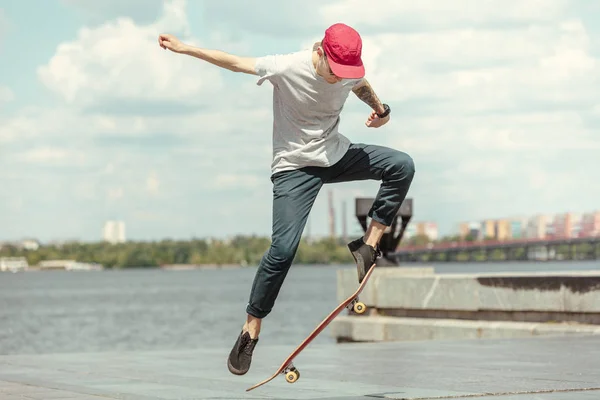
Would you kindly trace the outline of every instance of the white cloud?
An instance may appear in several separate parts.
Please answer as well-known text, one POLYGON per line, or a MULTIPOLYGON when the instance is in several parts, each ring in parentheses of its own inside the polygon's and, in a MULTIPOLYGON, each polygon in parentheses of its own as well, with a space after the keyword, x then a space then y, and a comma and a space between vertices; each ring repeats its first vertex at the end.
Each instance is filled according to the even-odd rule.
POLYGON ((155 103, 152 113, 160 113, 172 103, 188 106, 209 104, 222 85, 221 75, 216 67, 192 58, 165 51, 158 46, 158 34, 166 31, 183 31, 182 41, 193 41, 186 34, 188 29, 185 11, 185 2, 180 0, 166 1, 163 15, 156 23, 140 26, 128 18, 120 18, 93 28, 81 28, 76 40, 60 44, 50 61, 38 69, 39 78, 50 89, 58 94, 72 107, 85 107, 102 110, 108 107, 112 113, 127 113, 130 108, 139 109, 135 104, 155 103))
POLYGON ((568 104, 574 101, 587 102, 595 98, 594 84, 600 83, 600 66, 590 51, 590 37, 584 26, 578 21, 570 20, 548 27, 515 28, 501 31, 464 29, 418 33, 390 33, 365 37, 365 51, 369 78, 389 100, 406 101, 413 99, 427 99, 444 103, 433 109, 433 113, 475 112, 530 108, 539 104, 556 103, 568 104))

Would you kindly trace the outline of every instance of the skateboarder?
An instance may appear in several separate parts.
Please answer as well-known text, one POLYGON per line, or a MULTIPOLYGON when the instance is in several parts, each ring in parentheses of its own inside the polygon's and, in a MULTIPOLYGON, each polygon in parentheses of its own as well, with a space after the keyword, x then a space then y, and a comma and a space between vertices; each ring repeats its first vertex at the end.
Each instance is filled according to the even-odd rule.
POLYGON ((370 128, 379 128, 390 121, 390 107, 381 103, 365 76, 365 69, 361 58, 362 41, 358 31, 344 24, 338 23, 326 29, 322 41, 315 43, 314 48, 283 55, 269 55, 257 58, 236 56, 222 51, 197 48, 184 44, 171 34, 160 34, 158 40, 162 48, 195 57, 231 71, 258 76, 258 86, 268 79, 273 87, 273 159, 271 167, 271 180, 273 184, 272 243, 258 266, 246 308, 247 318, 230 353, 227 364, 231 373, 241 375, 249 370, 254 349, 257 343, 262 321, 271 311, 295 255, 308 215, 321 187, 328 183, 362 180, 379 180, 381 185, 369 214, 372 220, 364 236, 350 242, 348 247, 356 263, 359 284, 380 254, 378 243, 385 230, 392 222, 410 187, 415 171, 413 160, 406 153, 386 147, 352 142, 339 132, 340 114, 351 91, 372 109, 365 123, 370 128))

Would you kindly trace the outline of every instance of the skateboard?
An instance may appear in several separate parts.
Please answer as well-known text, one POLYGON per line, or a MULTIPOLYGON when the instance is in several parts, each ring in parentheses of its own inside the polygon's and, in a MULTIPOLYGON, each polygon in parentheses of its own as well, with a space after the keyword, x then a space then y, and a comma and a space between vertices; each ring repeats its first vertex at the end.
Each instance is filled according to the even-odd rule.
POLYGON ((345 309, 353 309, 355 313, 360 314, 366 312, 366 307, 364 303, 358 301, 358 296, 362 291, 371 275, 375 269, 375 263, 367 273, 356 291, 336 307, 304 340, 283 362, 274 374, 270 377, 259 383, 247 389, 246 392, 250 391, 263 385, 274 379, 280 374, 284 374, 287 382, 292 383, 296 382, 300 377, 300 373, 298 369, 294 367, 292 361, 324 328, 328 326, 331 321, 345 309))

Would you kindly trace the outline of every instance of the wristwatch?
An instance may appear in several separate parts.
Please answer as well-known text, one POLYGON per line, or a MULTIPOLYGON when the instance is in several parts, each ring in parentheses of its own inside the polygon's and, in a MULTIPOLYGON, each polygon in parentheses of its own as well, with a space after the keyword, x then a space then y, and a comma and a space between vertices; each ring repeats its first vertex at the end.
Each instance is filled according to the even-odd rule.
POLYGON ((383 106, 384 108, 384 112, 380 114, 378 112, 377 115, 379 118, 383 118, 387 117, 390 113, 391 111, 390 107, 386 104, 384 102, 383 106))

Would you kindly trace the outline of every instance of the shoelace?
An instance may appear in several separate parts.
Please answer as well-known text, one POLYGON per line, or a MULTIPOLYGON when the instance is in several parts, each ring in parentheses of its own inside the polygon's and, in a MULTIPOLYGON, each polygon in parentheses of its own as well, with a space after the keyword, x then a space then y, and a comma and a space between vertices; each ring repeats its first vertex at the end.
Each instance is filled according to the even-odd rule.
POLYGON ((242 343, 240 344, 241 352, 242 352, 249 356, 251 355, 254 347, 255 347, 256 341, 254 341, 248 336, 244 336, 242 339, 242 343))
POLYGON ((244 353, 249 356, 251 355, 256 343, 257 342, 250 339, 247 343, 245 343, 243 350, 244 353))

